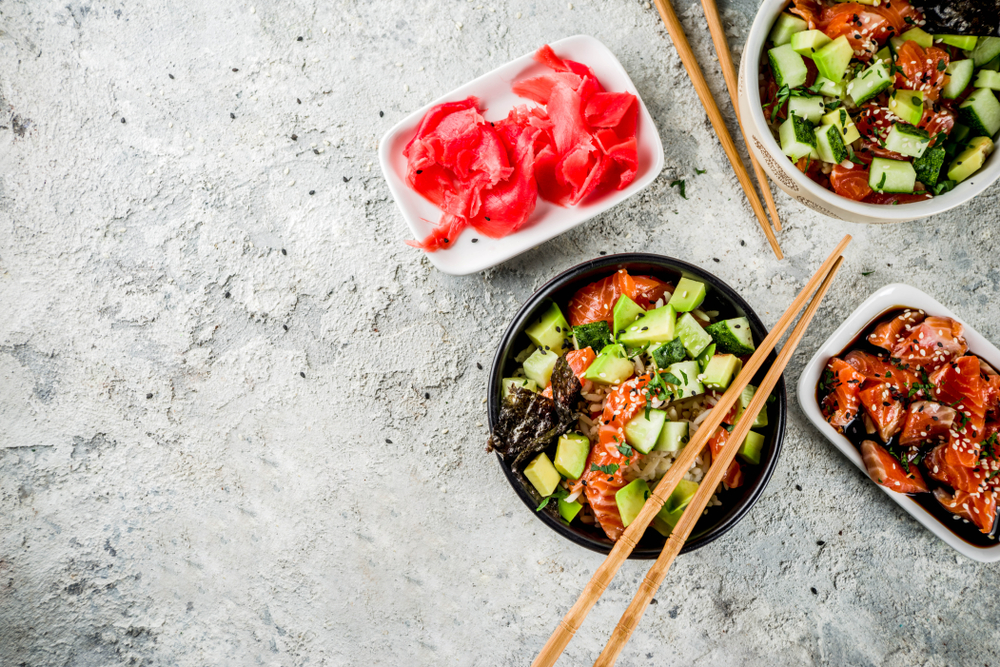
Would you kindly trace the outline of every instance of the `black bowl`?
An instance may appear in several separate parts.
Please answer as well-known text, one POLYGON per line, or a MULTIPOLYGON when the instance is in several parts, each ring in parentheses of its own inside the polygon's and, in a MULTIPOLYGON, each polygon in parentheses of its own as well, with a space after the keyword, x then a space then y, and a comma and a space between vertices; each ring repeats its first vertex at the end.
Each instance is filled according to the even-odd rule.
MULTIPOLYGON (((720 319, 743 316, 748 318, 756 341, 761 341, 768 332, 750 306, 729 286, 707 271, 677 259, 654 254, 628 253, 597 258, 574 267, 553 278, 528 299, 518 312, 504 334, 494 359, 489 379, 488 394, 489 421, 491 430, 495 428, 501 404, 501 379, 517 367, 512 358, 531 343, 522 332, 528 322, 539 315, 542 307, 550 300, 565 305, 577 290, 622 268, 627 269, 631 275, 651 275, 675 283, 683 275, 703 282, 708 286, 707 308, 720 311, 720 319)), ((783 375, 774 389, 775 404, 769 408, 770 420, 759 466, 744 466, 744 485, 721 494, 722 506, 712 508, 699 521, 680 553, 686 553, 709 543, 726 533, 747 513, 763 492, 777 463, 785 431, 787 408, 785 384, 783 375)), ((568 525, 546 512, 535 512, 539 500, 534 489, 528 490, 498 454, 498 460, 511 486, 532 513, 550 528, 572 542, 597 552, 608 554, 613 544, 596 525, 590 528, 578 522, 568 525)), ((654 531, 648 530, 629 558, 654 560, 660 553, 665 540, 654 531)), ((773 350, 766 364, 752 382, 757 386, 776 356, 773 350)))

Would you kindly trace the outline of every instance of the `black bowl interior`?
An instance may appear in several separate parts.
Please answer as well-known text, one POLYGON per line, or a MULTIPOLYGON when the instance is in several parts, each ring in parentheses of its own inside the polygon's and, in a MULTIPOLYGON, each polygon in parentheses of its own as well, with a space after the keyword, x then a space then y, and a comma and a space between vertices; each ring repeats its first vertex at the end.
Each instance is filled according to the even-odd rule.
MULTIPOLYGON (((576 266, 553 278, 528 299, 516 315, 503 336, 493 362, 489 380, 488 395, 489 420, 491 429, 495 427, 501 403, 501 379, 516 370, 515 356, 531 343, 522 332, 529 321, 540 314, 543 307, 551 300, 563 307, 577 290, 622 268, 632 275, 650 275, 674 283, 683 276, 704 282, 709 287, 703 310, 718 310, 720 319, 742 316, 748 317, 757 344, 766 336, 767 330, 748 304, 730 287, 707 271, 682 261, 661 255, 630 253, 601 257, 576 266)), ((776 466, 785 431, 787 404, 784 377, 781 377, 773 393, 777 400, 768 407, 770 424, 765 430, 765 441, 760 465, 744 467, 745 482, 740 488, 728 490, 721 495, 722 506, 713 508, 699 521, 681 553, 696 549, 720 537, 745 515, 760 496, 776 466)), ((512 487, 531 512, 550 528, 571 541, 597 552, 608 553, 613 545, 599 527, 590 528, 577 521, 569 526, 547 512, 535 512, 541 499, 536 490, 523 482, 498 455, 497 459, 512 487)), ((665 540, 656 531, 648 530, 630 557, 638 559, 653 559, 659 555, 665 540)), ((772 350, 768 361, 754 379, 753 384, 758 385, 776 356, 772 350)))

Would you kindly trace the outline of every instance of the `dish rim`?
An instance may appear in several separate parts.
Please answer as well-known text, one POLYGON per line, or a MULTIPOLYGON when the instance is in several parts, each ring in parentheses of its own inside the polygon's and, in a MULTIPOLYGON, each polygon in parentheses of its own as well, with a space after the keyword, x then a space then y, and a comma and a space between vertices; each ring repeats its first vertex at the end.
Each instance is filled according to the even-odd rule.
MULTIPOLYGON (((587 273, 607 270, 609 275, 618 269, 638 264, 656 265, 665 270, 702 279, 734 305, 745 313, 758 340, 762 340, 768 331, 749 304, 729 285, 707 270, 679 259, 652 253, 622 253, 594 258, 564 270, 536 290, 519 308, 499 341, 489 373, 487 391, 488 422, 491 433, 496 424, 500 403, 500 384, 505 358, 515 350, 510 349, 525 325, 551 294, 578 280, 587 273)), ((771 395, 777 396, 774 420, 773 445, 770 458, 761 470, 755 486, 739 504, 721 517, 719 522, 703 533, 687 541, 680 553, 687 553, 711 543, 729 531, 745 516, 761 497, 771 478, 779 460, 786 431, 788 406, 785 377, 783 373, 771 395)), ((536 511, 536 502, 497 453, 496 457, 510 486, 528 509, 547 526, 566 539, 592 551, 605 554, 610 553, 613 543, 606 539, 596 539, 575 530, 546 513, 536 511)), ((630 554, 629 559, 656 559, 662 548, 637 548, 630 554)), ((764 366, 769 367, 777 356, 773 350, 764 366)))
POLYGON ((962 539, 908 496, 894 492, 870 480, 861 456, 855 446, 824 419, 816 395, 817 383, 830 358, 839 353, 878 317, 895 308, 904 307, 921 310, 934 315, 950 317, 961 323, 971 350, 991 364, 1000 364, 1000 350, 974 328, 930 295, 915 287, 902 283, 891 283, 877 290, 855 309, 831 335, 824 341, 806 364, 797 384, 798 402, 806 416, 827 440, 861 471, 867 481, 883 491, 906 512, 941 540, 963 555, 973 560, 986 563, 1000 561, 1000 539, 993 546, 981 547, 972 545, 962 539))

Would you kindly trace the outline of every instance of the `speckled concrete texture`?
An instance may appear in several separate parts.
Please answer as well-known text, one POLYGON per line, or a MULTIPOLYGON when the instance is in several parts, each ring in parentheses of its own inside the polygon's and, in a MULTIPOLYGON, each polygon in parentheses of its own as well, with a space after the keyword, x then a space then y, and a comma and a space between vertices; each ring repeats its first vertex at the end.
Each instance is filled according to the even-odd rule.
MULTIPOLYGON (((549 533, 510 491, 494 458, 484 453, 484 384, 494 347, 517 305, 554 274, 602 251, 653 251, 707 266, 738 289, 771 325, 844 232, 855 236, 844 268, 787 374, 792 386, 810 353, 869 292, 891 281, 911 282, 936 296, 992 339, 1000 342, 999 187, 949 215, 899 226, 867 227, 831 221, 777 194, 786 229, 780 238, 788 260, 773 259, 655 11, 645 2, 344 1, 7 2, 0 7, 0 665, 527 665, 602 559, 549 533), (650 189, 575 230, 495 269, 464 278, 444 276, 402 241, 410 236, 376 167, 376 142, 403 115, 475 76, 552 40, 581 32, 599 37, 624 63, 661 130, 668 166, 650 189), (685 179, 687 200, 669 183, 685 179)), ((812 430, 793 401, 784 453, 768 489, 751 513, 723 539, 678 560, 620 665, 1000 665, 996 568, 963 559, 901 512, 812 430)), ((590 664, 650 563, 629 562, 587 620, 560 665, 590 664)), ((684 0, 677 6, 720 101, 724 90, 698 3, 684 0)), ((741 46, 757 2, 737 0, 722 5, 734 46, 741 46)))

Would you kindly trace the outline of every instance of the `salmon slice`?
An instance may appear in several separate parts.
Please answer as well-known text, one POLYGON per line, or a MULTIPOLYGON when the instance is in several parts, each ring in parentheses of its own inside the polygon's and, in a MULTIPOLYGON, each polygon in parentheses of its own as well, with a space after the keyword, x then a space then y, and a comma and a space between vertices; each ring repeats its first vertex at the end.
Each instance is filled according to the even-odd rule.
POLYGON ((576 326, 603 320, 607 322, 609 327, 613 327, 613 309, 620 296, 624 294, 632 298, 637 294, 636 281, 622 268, 614 274, 578 290, 569 302, 568 311, 568 318, 571 325, 576 326))
POLYGON ((936 101, 939 97, 948 75, 945 71, 949 63, 949 56, 947 52, 935 47, 925 49, 912 40, 908 40, 898 47, 896 65, 897 69, 894 85, 895 89, 905 89, 922 91, 926 100, 936 101))
POLYGON ((934 398, 939 402, 957 409, 958 433, 971 440, 982 440, 989 390, 987 383, 981 378, 979 362, 975 356, 966 356, 943 366, 929 376, 929 381, 934 387, 934 398))
MULTIPOLYGON (((718 427, 708 442, 711 460, 715 460, 719 455, 729 439, 731 432, 730 430, 735 419, 738 407, 734 405, 724 419, 723 424, 718 427), (727 424, 730 428, 726 428, 727 424)), ((734 459, 729 466, 723 479, 725 485, 729 488, 736 488, 742 485, 743 481, 743 477, 741 468, 738 462, 734 459)))
POLYGON ((957 414, 955 409, 930 401, 916 401, 907 408, 903 429, 899 439, 899 445, 911 445, 948 436, 957 414))
MULTIPOLYGON (((566 361, 582 384, 584 381, 584 375, 586 371, 596 358, 595 352, 589 347, 579 350, 571 350, 566 353, 566 361)), ((543 391, 541 395, 552 398, 552 387, 550 382, 543 391)))
POLYGON ((885 382, 869 383, 866 388, 859 392, 859 400, 876 426, 879 435, 883 442, 888 442, 900 429, 905 413, 903 403, 899 400, 893 387, 885 382))
POLYGON ((921 311, 916 311, 907 309, 895 318, 878 324, 872 334, 868 335, 868 341, 877 346, 891 351, 913 327, 922 322, 926 315, 921 311))
POLYGON ((965 467, 956 463, 953 457, 954 450, 951 444, 946 443, 936 447, 929 452, 924 461, 929 474, 932 478, 949 485, 955 489, 971 493, 975 493, 985 490, 988 473, 982 468, 965 467))
POLYGON ((968 346, 964 338, 962 325, 951 318, 927 317, 894 346, 891 352, 893 357, 898 358, 901 364, 914 369, 932 372, 952 360, 964 355, 968 350, 968 346))
POLYGON ((625 486, 624 469, 635 457, 642 455, 631 449, 631 456, 626 456, 618 447, 625 445, 624 425, 644 408, 647 401, 645 388, 651 378, 648 374, 634 377, 615 388, 608 397, 601 417, 598 443, 592 446, 583 476, 587 500, 599 524, 611 541, 616 541, 625 529, 616 503, 615 494, 625 486))
POLYGON ((913 465, 909 466, 909 471, 905 470, 898 460, 883 447, 871 440, 865 440, 861 446, 862 457, 870 478, 878 484, 897 492, 906 494, 923 493, 929 490, 919 470, 913 465))
POLYGON ((653 308, 658 300, 663 298, 666 303, 672 294, 674 289, 673 285, 651 276, 638 275, 633 277, 635 284, 635 296, 631 298, 640 306, 647 310, 653 308))
POLYGON ((934 490, 934 496, 942 506, 957 516, 964 518, 978 527, 982 533, 987 534, 993 533, 996 520, 997 500, 995 492, 991 491, 980 493, 968 493, 960 490, 950 495, 944 489, 938 488, 934 490))
POLYGON ((823 375, 822 385, 831 392, 822 400, 822 410, 825 418, 833 427, 842 428, 851 423, 858 415, 860 405, 859 394, 862 385, 866 378, 852 366, 838 358, 832 358, 823 375))
POLYGON ((909 398, 911 387, 920 383, 920 378, 917 373, 905 368, 900 368, 885 358, 869 354, 859 350, 853 350, 845 356, 844 360, 869 380, 886 383, 892 386, 900 398, 909 398))

